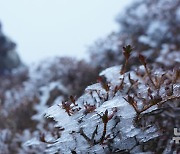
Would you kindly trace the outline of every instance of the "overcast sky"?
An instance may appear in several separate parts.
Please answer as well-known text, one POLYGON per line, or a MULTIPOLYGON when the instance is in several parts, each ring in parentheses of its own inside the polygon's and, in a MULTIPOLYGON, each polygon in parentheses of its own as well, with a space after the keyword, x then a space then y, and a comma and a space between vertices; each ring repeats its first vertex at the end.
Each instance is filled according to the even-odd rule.
POLYGON ((117 29, 118 27, 115 22, 115 18, 117 15, 131 0, 0 0, 0 20, 3 25, 3 30, 11 39, 17 43, 17 50, 21 57, 24 62, 29 64, 36 61, 46 58, 50 56, 71 56, 81 58, 86 57, 87 53, 87 47, 99 38, 103 38, 112 31, 117 29))

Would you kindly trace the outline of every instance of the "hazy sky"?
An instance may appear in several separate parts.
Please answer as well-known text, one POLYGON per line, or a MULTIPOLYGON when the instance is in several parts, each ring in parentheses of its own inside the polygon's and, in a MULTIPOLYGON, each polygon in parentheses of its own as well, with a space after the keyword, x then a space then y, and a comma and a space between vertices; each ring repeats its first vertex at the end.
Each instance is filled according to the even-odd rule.
POLYGON ((17 49, 22 59, 25 63, 29 63, 40 60, 46 58, 50 56, 72 56, 80 58, 87 56, 87 47, 99 38, 103 38, 112 31, 117 29, 117 26, 115 22, 115 18, 118 13, 128 4, 130 0, 0 0, 0 21, 2 22, 4 31, 11 39, 17 43, 17 49))

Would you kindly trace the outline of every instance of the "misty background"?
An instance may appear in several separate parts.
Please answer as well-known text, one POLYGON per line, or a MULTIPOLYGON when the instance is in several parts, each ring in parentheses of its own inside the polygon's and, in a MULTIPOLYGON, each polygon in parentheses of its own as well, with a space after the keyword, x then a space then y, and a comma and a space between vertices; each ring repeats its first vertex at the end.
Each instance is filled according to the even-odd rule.
POLYGON ((119 0, 108 1, 102 0, 93 0, 89 1, 79 0, 74 1, 64 0, 18 0, 14 1, 8 0, 0 0, 0 21, 2 22, 3 28, 4 33, 17 43, 17 50, 23 62, 27 64, 41 60, 49 57, 58 56, 70 56, 78 58, 87 58, 87 49, 89 45, 93 44, 93 42, 100 38, 102 38, 109 34, 110 32, 118 29, 118 25, 116 25, 115 18, 118 14, 120 10, 124 10, 127 5, 132 1, 130 0, 125 1, 119 0))

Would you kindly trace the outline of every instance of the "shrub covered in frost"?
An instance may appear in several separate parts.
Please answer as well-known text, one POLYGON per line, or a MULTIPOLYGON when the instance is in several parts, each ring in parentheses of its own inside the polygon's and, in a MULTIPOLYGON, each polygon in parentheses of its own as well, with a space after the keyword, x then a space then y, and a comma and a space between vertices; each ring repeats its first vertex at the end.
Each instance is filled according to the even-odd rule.
MULTIPOLYGON (((179 70, 176 66, 172 69, 163 68, 159 63, 147 64, 145 57, 139 53, 138 59, 142 65, 138 67, 134 67, 130 71, 126 71, 132 50, 131 46, 127 46, 123 48, 123 55, 125 56, 126 62, 122 65, 109 68, 101 72, 97 83, 87 87, 83 95, 76 100, 72 95, 68 101, 55 101, 53 106, 48 109, 45 117, 52 118, 56 121, 55 127, 59 129, 59 133, 56 138, 49 134, 42 134, 38 140, 38 138, 34 138, 24 144, 25 147, 34 146, 34 142, 39 145, 46 145, 45 151, 48 153, 87 153, 133 153, 144 152, 167 153, 177 152, 179 150, 178 146, 173 141, 173 128, 180 128, 179 114, 180 86, 179 82, 180 80, 179 70)), ((156 59, 158 61, 160 57, 156 59)))

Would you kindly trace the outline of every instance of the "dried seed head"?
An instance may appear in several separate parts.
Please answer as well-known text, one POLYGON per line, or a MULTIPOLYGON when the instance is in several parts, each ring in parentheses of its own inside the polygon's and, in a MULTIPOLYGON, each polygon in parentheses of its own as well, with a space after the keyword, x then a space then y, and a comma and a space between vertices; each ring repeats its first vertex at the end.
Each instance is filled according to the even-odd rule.
POLYGON ((133 49, 132 49, 131 45, 126 45, 128 46, 123 47, 123 53, 127 61, 128 60, 130 56, 130 52, 131 53, 133 49))
POLYGON ((140 54, 139 53, 139 58, 140 62, 144 65, 146 65, 146 60, 144 56, 140 54))

